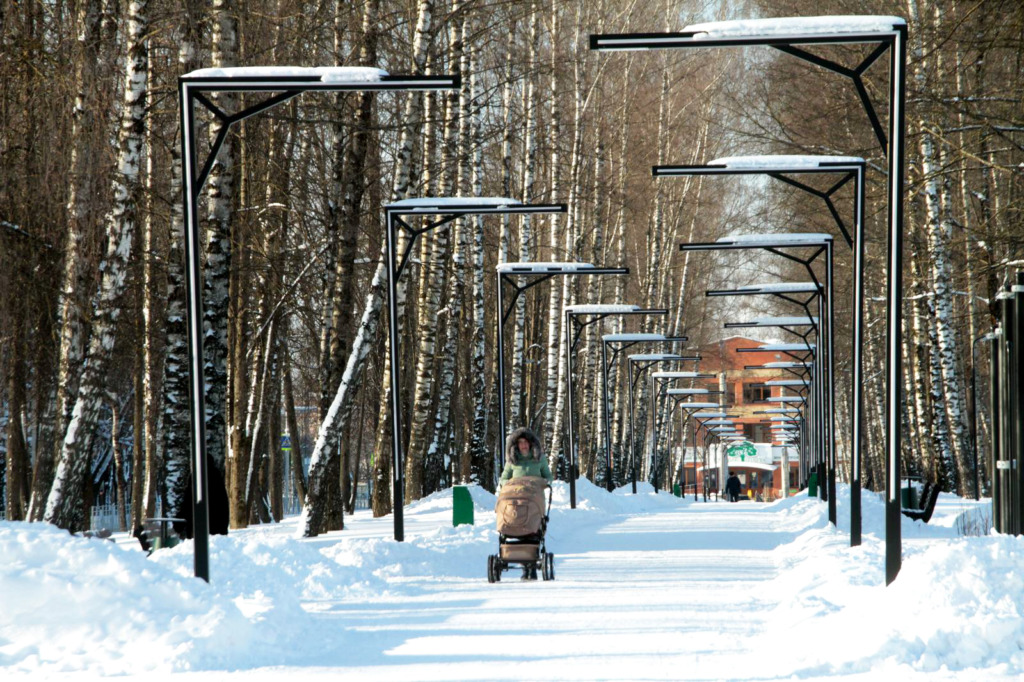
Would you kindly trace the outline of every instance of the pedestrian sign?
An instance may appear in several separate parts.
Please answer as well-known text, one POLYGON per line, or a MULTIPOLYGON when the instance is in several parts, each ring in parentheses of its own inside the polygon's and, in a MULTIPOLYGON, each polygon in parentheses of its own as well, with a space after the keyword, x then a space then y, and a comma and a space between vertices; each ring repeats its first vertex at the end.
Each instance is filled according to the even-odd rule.
POLYGON ((283 434, 280 439, 280 447, 282 451, 291 451, 292 447, 291 439, 289 434, 283 434))

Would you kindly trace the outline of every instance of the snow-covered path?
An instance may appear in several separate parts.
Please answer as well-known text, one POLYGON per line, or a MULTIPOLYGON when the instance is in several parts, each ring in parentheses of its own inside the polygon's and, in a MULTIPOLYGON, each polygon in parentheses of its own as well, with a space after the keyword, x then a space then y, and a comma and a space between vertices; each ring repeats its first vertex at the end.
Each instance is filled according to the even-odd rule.
POLYGON ((294 537, 297 519, 213 539, 211 586, 193 580, 189 545, 144 557, 133 545, 81 540, 40 524, 0 524, 0 600, 0 669, 6 677, 81 679, 120 674, 150 680, 156 673, 192 680, 342 679, 347 680, 759 680, 832 678, 927 680, 1017 679, 1024 668, 1024 628, 1020 574, 1024 545, 1017 537, 958 538, 955 523, 986 507, 946 497, 931 525, 905 521, 905 569, 894 586, 882 588, 881 502, 865 497, 865 544, 851 550, 843 527, 829 528, 822 503, 802 497, 771 504, 696 503, 662 494, 609 494, 585 483, 577 510, 568 509, 565 486, 558 484, 547 545, 556 555, 556 581, 522 582, 514 569, 497 585, 485 581, 486 555, 496 551, 492 495, 475 489, 476 525, 451 528, 451 492, 438 494, 407 508, 405 544, 391 541, 391 518, 374 519, 364 512, 348 519, 345 531, 305 540, 294 537))
POLYGON ((749 652, 748 634, 768 628, 767 617, 775 603, 768 586, 778 571, 772 550, 794 539, 792 527, 779 528, 780 519, 760 505, 721 504, 634 515, 600 526, 579 528, 570 537, 553 531, 549 549, 556 552, 556 581, 521 582, 515 569, 494 586, 476 578, 445 584, 424 580, 411 601, 404 596, 382 611, 380 601, 338 605, 344 620, 362 635, 368 665, 342 671, 377 679, 409 680, 409 665, 416 666, 416 679, 595 679, 639 675, 659 679, 711 679, 728 674, 738 655, 749 652), (461 661, 456 672, 450 661, 461 661))

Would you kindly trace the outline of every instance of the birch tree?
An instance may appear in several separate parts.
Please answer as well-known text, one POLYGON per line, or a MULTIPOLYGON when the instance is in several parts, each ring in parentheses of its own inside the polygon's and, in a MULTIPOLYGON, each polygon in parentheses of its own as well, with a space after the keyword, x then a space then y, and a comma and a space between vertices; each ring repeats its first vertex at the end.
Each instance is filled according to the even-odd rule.
MULTIPOLYGON (((526 79, 524 157, 523 163, 522 202, 527 203, 533 202, 537 157, 537 103, 536 66, 538 59, 539 29, 539 9, 536 2, 532 2, 529 33, 529 53, 526 79)), ((524 297, 520 297, 516 304, 512 330, 510 398, 508 414, 512 424, 520 422, 524 415, 523 398, 525 383, 525 371, 524 358, 526 350, 526 321, 524 297)), ((522 216, 520 227, 518 258, 520 262, 531 261, 532 217, 528 212, 522 216)), ((507 434, 500 434, 498 442, 503 443, 507 434)))
MULTIPOLYGON (((228 400, 227 371, 228 358, 229 282, 231 263, 231 241, 233 225, 233 202, 236 189, 235 167, 237 162, 234 138, 228 134, 211 168, 207 184, 209 218, 205 221, 204 318, 203 322, 204 376, 207 385, 206 416, 207 449, 217 467, 225 471, 225 457, 230 455, 227 429, 226 412, 228 400)), ((212 9, 213 30, 210 62, 212 68, 230 68, 238 65, 238 11, 234 0, 213 0, 212 9)), ((238 96, 230 92, 221 92, 214 99, 215 104, 224 111, 231 112, 237 108, 238 96)), ((209 127, 210 139, 215 139, 224 124, 218 121, 209 127)))
MULTIPOLYGON (((363 312, 341 382, 327 414, 323 417, 311 457, 306 504, 303 510, 302 534, 307 537, 315 536, 324 530, 322 526, 326 502, 323 495, 326 483, 324 476, 331 459, 334 456, 339 432, 344 428, 351 406, 351 402, 377 330, 378 320, 386 293, 386 245, 382 245, 381 251, 365 302, 363 312)), ((405 125, 401 134, 392 200, 396 201, 407 197, 411 188, 414 136, 418 134, 421 125, 422 99, 418 94, 408 95, 403 118, 405 125)), ((413 47, 413 74, 422 74, 425 70, 433 8, 433 0, 420 0, 413 47)), ((377 467, 374 473, 375 491, 387 492, 390 475, 385 473, 389 458, 378 448, 377 467)), ((381 393, 382 405, 390 404, 390 386, 390 373, 386 373, 381 393)), ((388 422, 386 413, 380 421, 382 425, 388 422)), ((378 513, 381 507, 375 507, 374 512, 378 513)))
MULTIPOLYGON (((484 277, 484 222, 482 216, 476 216, 472 221, 473 228, 472 245, 472 347, 470 365, 470 377, 472 396, 472 426, 466 454, 462 458, 463 463, 460 480, 465 483, 473 483, 489 488, 492 477, 486 445, 487 425, 487 404, 485 370, 486 360, 486 311, 484 277)), ((483 191, 483 145, 481 123, 481 102, 476 69, 470 71, 470 100, 472 104, 470 118, 470 130, 472 150, 472 196, 481 196, 483 191)), ((478 65, 476 59, 471 57, 471 64, 478 65)))
MULTIPOLYGON (((164 320, 166 352, 164 361, 163 392, 164 482, 166 511, 180 517, 188 492, 190 457, 190 420, 188 400, 188 353, 184 303, 185 299, 184 262, 184 209, 182 195, 182 165, 179 145, 175 143, 172 147, 172 161, 170 191, 171 213, 169 227, 166 267, 167 287, 164 320)), ((199 0, 186 0, 183 4, 181 16, 181 28, 178 34, 177 64, 182 73, 188 73, 198 68, 200 63, 199 42, 203 18, 202 5, 199 0)))
POLYGON ((93 326, 78 394, 64 438, 43 520, 71 530, 81 529, 88 520, 84 518, 81 505, 81 491, 89 471, 91 436, 105 393, 105 383, 114 343, 115 324, 121 313, 121 296, 124 290, 134 234, 137 230, 140 189, 139 176, 145 124, 148 52, 145 40, 148 30, 147 0, 133 0, 128 9, 128 53, 124 81, 124 104, 118 142, 118 160, 113 182, 113 207, 104 219, 107 242, 106 252, 100 267, 102 278, 93 306, 93 326))
MULTIPOLYGON (((67 209, 68 225, 63 268, 59 323, 60 341, 57 369, 55 432, 62 436, 70 419, 79 380, 77 369, 81 364, 85 348, 86 330, 83 323, 90 296, 86 272, 89 244, 87 236, 92 233, 97 217, 95 196, 97 192, 94 136, 100 123, 97 119, 98 101, 98 74, 101 45, 101 8, 99 0, 88 0, 79 5, 77 20, 78 37, 75 47, 75 102, 72 111, 72 140, 67 209)), ((56 458, 60 456, 59 444, 55 453, 42 449, 38 451, 33 474, 33 486, 28 515, 31 520, 42 520, 52 485, 56 458)))

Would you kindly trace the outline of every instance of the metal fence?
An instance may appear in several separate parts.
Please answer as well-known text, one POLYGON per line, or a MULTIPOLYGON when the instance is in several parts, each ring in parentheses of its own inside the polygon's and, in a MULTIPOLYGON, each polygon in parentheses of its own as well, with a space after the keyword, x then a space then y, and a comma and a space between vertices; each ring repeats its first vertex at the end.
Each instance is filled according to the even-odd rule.
POLYGON ((90 517, 91 522, 89 527, 94 530, 107 529, 114 531, 119 531, 122 527, 116 503, 106 505, 96 505, 91 508, 90 517))

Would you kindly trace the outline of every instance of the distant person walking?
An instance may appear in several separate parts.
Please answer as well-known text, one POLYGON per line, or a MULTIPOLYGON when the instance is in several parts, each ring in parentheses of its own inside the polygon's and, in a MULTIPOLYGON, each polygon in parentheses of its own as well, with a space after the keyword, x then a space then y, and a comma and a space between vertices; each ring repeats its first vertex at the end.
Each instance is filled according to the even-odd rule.
POLYGON ((725 487, 727 498, 730 502, 737 502, 741 493, 741 483, 736 473, 730 471, 730 475, 727 481, 725 487))

